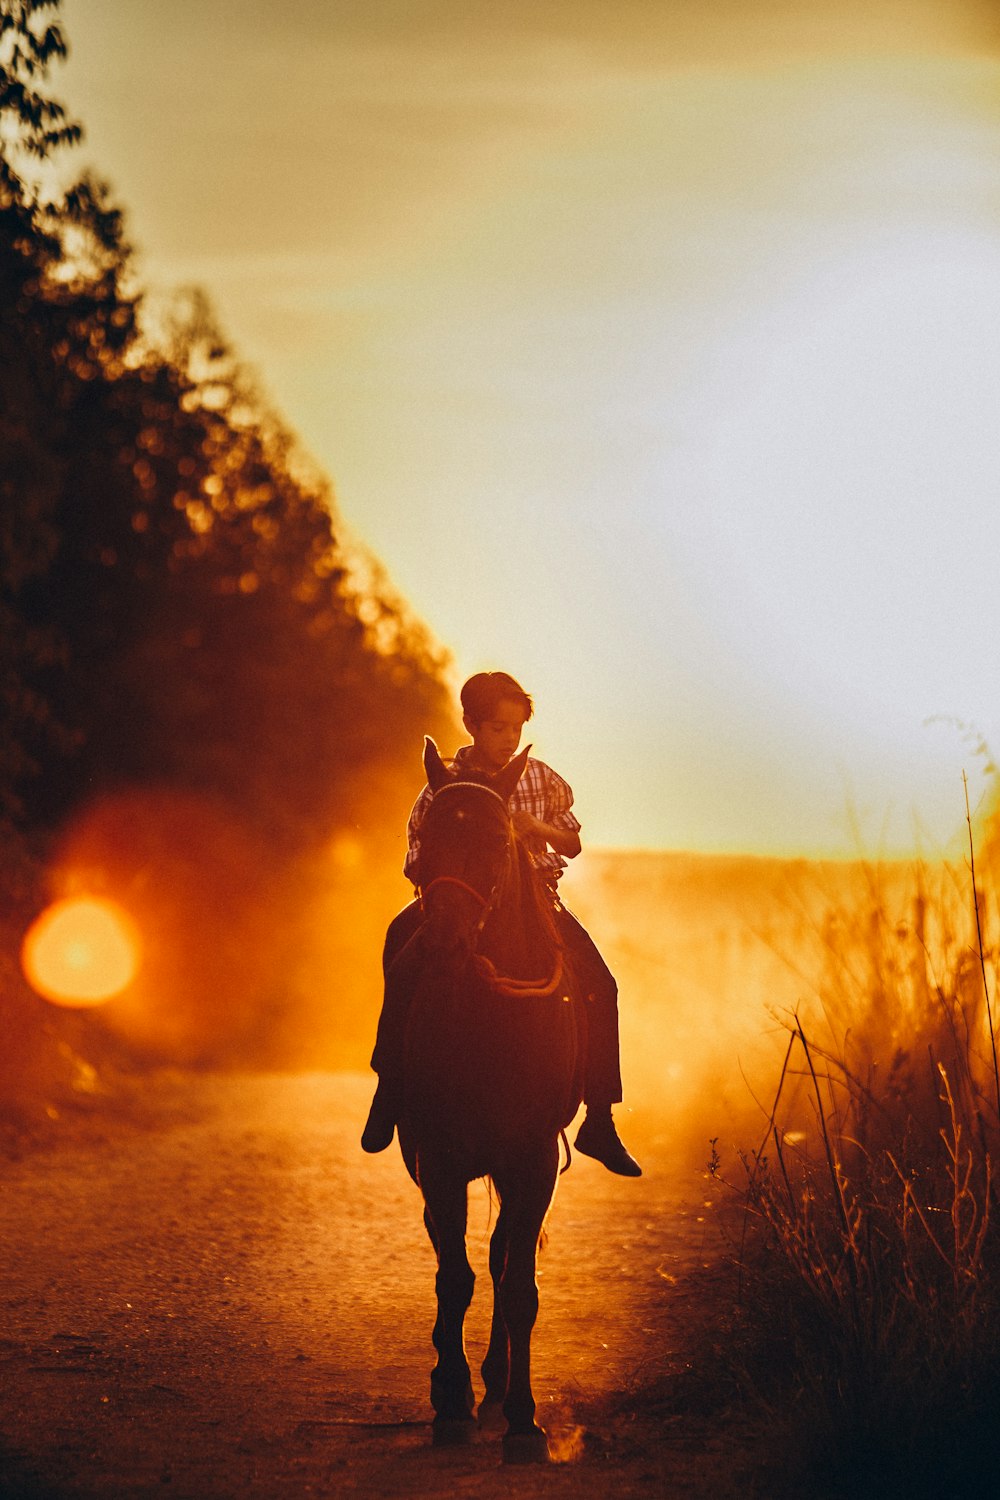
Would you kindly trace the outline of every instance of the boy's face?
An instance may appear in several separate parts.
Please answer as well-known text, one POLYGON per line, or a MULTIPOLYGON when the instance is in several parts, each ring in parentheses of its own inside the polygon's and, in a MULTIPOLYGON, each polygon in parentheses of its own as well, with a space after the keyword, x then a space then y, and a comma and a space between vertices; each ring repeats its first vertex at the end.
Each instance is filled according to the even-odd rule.
POLYGON ((464 723, 474 742, 477 760, 484 769, 492 774, 502 770, 517 751, 526 719, 523 705, 516 700, 506 699, 500 701, 491 717, 476 723, 465 717, 464 723))

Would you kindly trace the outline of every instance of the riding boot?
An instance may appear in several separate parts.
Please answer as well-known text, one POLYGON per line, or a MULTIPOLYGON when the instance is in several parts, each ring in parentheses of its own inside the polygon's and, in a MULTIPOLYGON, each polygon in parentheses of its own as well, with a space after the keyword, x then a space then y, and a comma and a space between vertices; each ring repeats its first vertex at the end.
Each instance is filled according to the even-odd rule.
POLYGON ((642 1175, 642 1169, 621 1141, 612 1117, 611 1105, 599 1106, 588 1105, 586 1115, 575 1140, 576 1148, 581 1152, 601 1162, 609 1171, 621 1176, 638 1177, 642 1175))
POLYGON ((401 1090, 388 1076, 380 1076, 361 1139, 362 1150, 375 1155, 391 1146, 399 1116, 401 1090))

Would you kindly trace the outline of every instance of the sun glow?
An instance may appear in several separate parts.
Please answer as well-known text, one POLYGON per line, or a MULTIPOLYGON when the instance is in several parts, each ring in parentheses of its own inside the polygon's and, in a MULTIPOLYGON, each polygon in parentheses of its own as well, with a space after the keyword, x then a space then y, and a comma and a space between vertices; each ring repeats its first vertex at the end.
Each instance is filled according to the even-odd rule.
POLYGON ((247 32, 231 25, 236 3, 172 8, 63 0, 72 47, 66 93, 134 217, 154 287, 206 286, 228 333, 335 485, 342 516, 453 655, 458 680, 488 665, 511 669, 536 696, 538 752, 572 781, 588 844, 851 856, 864 846, 899 853, 961 840, 965 725, 991 746, 1000 740, 993 563, 1000 537, 995 406, 1000 125, 995 7, 982 0, 841 0, 840 5, 626 0, 616 8, 551 0, 494 11, 451 2, 407 7, 333 7, 302 0, 316 46, 296 50, 276 16, 247 32), (257 79, 278 54, 301 86, 285 89, 278 115, 256 108, 257 79), (216 39, 233 35, 246 64, 216 75, 216 39), (245 195, 259 180, 283 181, 285 194, 258 193, 247 215, 245 195), (190 110, 173 107, 181 72, 192 90, 190 110), (134 131, 135 110, 153 99, 148 131, 134 131))
POLYGON ((41 913, 27 933, 22 947, 22 964, 26 976, 37 993, 56 1004, 79 1009, 99 1005, 125 990, 137 974, 141 960, 141 943, 130 917, 116 904, 104 898, 74 897, 58 901, 41 913))

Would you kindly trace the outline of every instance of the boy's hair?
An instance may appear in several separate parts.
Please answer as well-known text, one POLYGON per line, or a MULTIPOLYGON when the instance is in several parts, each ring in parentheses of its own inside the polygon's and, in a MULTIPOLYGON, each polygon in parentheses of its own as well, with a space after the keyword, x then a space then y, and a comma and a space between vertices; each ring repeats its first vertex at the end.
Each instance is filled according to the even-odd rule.
POLYGON ((461 690, 460 698, 465 718, 473 725, 487 720, 495 714, 500 703, 505 700, 515 700, 523 706, 526 721, 532 717, 533 705, 530 695, 506 672, 478 672, 467 680, 461 690))

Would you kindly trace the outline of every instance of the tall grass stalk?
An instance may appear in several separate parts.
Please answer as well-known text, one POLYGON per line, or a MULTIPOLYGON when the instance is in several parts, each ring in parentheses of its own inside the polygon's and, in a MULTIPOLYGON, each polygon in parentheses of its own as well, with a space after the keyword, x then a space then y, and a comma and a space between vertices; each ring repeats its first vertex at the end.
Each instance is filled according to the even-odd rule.
POLYGON ((890 919, 888 898, 873 882, 863 910, 837 925, 816 1006, 789 1019, 787 1048, 761 1146, 742 1155, 744 1227, 740 1253, 747 1335, 743 1348, 743 1379, 791 1444, 796 1442, 811 1494, 973 1495, 987 1470, 1000 1474, 1000 1443, 991 1436, 1000 1392, 1000 1269, 993 1165, 1000 1142, 1000 1081, 987 970, 997 957, 988 947, 972 858, 973 924, 948 871, 932 897, 926 870, 913 870, 905 919, 890 919))
POLYGON ((994 1101, 1000 1119, 1000 1068, 998 1062, 995 1027, 993 1021, 986 967, 981 921, 980 904, 975 871, 975 846, 969 800, 967 775, 963 771, 963 784, 969 841, 970 873, 976 925, 977 944, 987 1016, 993 1066, 994 1088, 994 1101))

